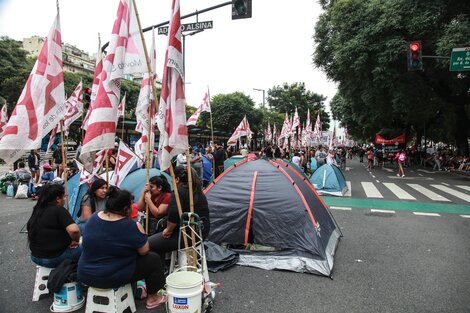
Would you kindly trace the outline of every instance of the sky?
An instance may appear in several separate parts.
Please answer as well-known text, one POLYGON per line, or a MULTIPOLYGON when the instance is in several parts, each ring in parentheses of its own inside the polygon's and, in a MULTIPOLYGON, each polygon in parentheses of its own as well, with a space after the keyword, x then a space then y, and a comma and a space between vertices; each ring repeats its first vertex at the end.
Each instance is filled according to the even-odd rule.
MULTIPOLYGON (((200 103, 208 86, 211 96, 239 91, 248 95, 258 104, 263 103, 263 93, 252 89, 265 89, 267 94, 268 89, 286 83, 305 82, 307 90, 326 96, 327 110, 329 102, 336 93, 336 85, 327 79, 325 74, 314 67, 312 62, 314 26, 322 11, 317 0, 297 0, 293 1, 269 0, 252 0, 252 19, 231 20, 231 5, 198 15, 198 21, 213 21, 213 28, 185 38, 185 65, 186 97, 188 104, 197 107, 200 103)), ((78 48, 92 54, 97 52, 99 32, 103 42, 108 42, 118 6, 118 0, 83 0, 79 1, 63 0, 59 2, 63 42, 74 45, 78 48)), ((6 36, 18 40, 35 35, 46 36, 53 22, 56 12, 56 0, 0 0, 0 36, 6 36)), ((143 28, 164 22, 170 18, 171 8, 171 0, 136 0, 139 16, 143 28)), ((180 0, 181 16, 226 2, 225 0, 180 0)), ((163 65, 167 42, 167 36, 156 34, 157 74, 161 79, 163 75, 163 65)), ((196 16, 182 20, 183 24, 196 22, 196 16)), ((145 36, 148 48, 150 46, 151 32, 147 32, 145 36)))

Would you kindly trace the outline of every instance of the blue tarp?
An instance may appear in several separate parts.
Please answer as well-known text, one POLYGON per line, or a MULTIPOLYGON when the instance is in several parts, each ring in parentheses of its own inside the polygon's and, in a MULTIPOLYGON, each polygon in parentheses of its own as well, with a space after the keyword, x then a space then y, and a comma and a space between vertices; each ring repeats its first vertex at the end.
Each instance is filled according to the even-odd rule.
MULTIPOLYGON (((120 189, 124 189, 130 191, 134 196, 136 201, 138 200, 146 182, 146 169, 137 169, 126 176, 120 186, 120 189)), ((173 190, 171 176, 165 172, 161 172, 155 168, 150 168, 150 178, 154 176, 163 174, 167 179, 169 183, 172 190, 173 190)))
POLYGON ((68 185, 69 203, 69 211, 73 219, 76 220, 77 216, 80 206, 81 200, 88 190, 89 188, 87 183, 85 183, 80 186, 79 187, 80 173, 76 173, 76 174, 69 178, 68 177, 68 182, 67 187, 68 185))

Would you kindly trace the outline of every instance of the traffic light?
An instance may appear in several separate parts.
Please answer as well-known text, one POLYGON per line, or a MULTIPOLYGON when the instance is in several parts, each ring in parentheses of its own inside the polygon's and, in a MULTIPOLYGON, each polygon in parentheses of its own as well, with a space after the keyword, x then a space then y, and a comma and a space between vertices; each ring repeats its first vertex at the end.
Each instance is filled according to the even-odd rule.
POLYGON ((89 103, 90 102, 91 92, 91 88, 85 88, 84 90, 83 97, 84 101, 89 103))
POLYGON ((411 71, 423 70, 422 55, 422 48, 421 41, 413 41, 408 43, 408 70, 411 71))
POLYGON ((232 20, 238 19, 251 18, 252 16, 252 0, 233 0, 232 3, 232 20))

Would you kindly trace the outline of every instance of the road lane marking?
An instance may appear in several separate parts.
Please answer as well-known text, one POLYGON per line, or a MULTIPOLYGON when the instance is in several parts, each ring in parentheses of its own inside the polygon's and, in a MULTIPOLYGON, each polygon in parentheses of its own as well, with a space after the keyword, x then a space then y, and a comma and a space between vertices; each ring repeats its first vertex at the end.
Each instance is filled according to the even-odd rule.
POLYGON ((466 193, 460 192, 458 191, 442 185, 432 184, 430 185, 435 188, 450 194, 467 202, 470 202, 470 195, 464 194, 466 193))
POLYGON ((450 200, 420 185, 416 184, 406 184, 417 191, 421 193, 430 199, 434 201, 445 201, 450 202, 450 200))
POLYGON ((372 182, 361 182, 363 188, 368 198, 383 198, 382 194, 379 191, 372 182))
POLYGON ((435 172, 434 171, 430 171, 421 169, 416 170, 422 172, 429 174, 434 174, 435 172))
POLYGON ((449 184, 442 182, 441 184, 445 185, 446 186, 451 186, 449 184))
POLYGON ((455 187, 458 187, 468 191, 470 191, 470 186, 462 185, 458 185, 455 187))
POLYGON ((397 176, 387 176, 388 178, 394 180, 392 179, 401 180, 418 180, 422 181, 427 180, 434 180, 434 178, 429 177, 425 177, 407 176, 403 177, 397 176))
POLYGON ((384 183, 385 186, 396 195, 399 199, 404 200, 416 200, 414 197, 398 186, 394 183, 384 183))
POLYGON ((387 168, 383 167, 382 169, 388 172, 394 172, 394 170, 392 169, 387 168))
POLYGON ((440 215, 441 214, 435 213, 431 213, 417 212, 413 212, 414 215, 423 216, 432 216, 439 217, 440 215))
POLYGON ((469 218, 470 220, 470 215, 459 215, 463 218, 469 218))
POLYGON ((330 206, 330 209, 339 210, 347 211, 351 211, 353 209, 349 207, 344 207, 330 206))
POLYGON ((386 210, 374 209, 369 210, 372 212, 381 213, 387 213, 394 214, 397 213, 393 210, 386 210))
POLYGON ((351 181, 346 181, 347 186, 348 190, 346 192, 344 196, 346 197, 350 197, 352 196, 351 181))

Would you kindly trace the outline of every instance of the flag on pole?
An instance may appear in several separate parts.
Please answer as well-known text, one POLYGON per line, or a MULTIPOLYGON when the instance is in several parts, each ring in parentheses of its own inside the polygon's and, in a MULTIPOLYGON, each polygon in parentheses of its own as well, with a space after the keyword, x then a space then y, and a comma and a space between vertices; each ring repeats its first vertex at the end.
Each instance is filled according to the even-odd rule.
MULTIPOLYGON (((155 82, 157 77, 156 72, 156 58, 155 39, 154 30, 152 30, 152 41, 151 48, 149 52, 149 56, 151 61, 151 69, 152 73, 145 72, 142 82, 135 114, 137 123, 136 127, 136 131, 140 132, 141 136, 134 146, 135 153, 142 159, 147 159, 148 152, 147 154, 149 142, 148 136, 150 124, 151 130, 150 149, 153 150, 154 136, 154 125, 156 109, 156 103, 152 89, 152 82, 155 82), (151 112, 152 116, 149 115, 149 107, 151 112)), ((154 84, 153 88, 155 88, 154 84)))
POLYGON ((90 181, 94 176, 94 175, 86 170, 83 165, 78 160, 74 160, 78 168, 78 170, 80 173, 79 185, 81 185, 90 181))
POLYGON ((199 106, 192 116, 188 119, 187 123, 188 127, 190 125, 195 125, 198 119, 200 114, 205 111, 207 112, 211 112, 210 102, 209 97, 209 90, 207 90, 200 105, 199 106))
POLYGON ((92 110, 93 103, 96 97, 100 80, 101 74, 103 67, 103 59, 102 61, 103 54, 101 50, 101 42, 99 38, 99 40, 98 49, 96 61, 95 65, 94 76, 92 84, 90 99, 90 101, 87 113, 82 123, 82 129, 87 130, 90 114, 92 110))
POLYGON ((137 23, 137 19, 132 0, 121 0, 119 5, 110 40, 108 53, 103 62, 103 67, 99 79, 96 97, 92 105, 80 158, 83 162, 86 169, 90 171, 95 151, 103 149, 113 149, 114 145, 116 129, 116 118, 118 110, 120 91, 120 80, 125 74, 142 73, 146 72, 146 60, 143 50, 143 45, 137 23))
POLYGON ((272 134, 272 138, 273 136, 272 140, 273 144, 277 144, 277 141, 276 140, 278 136, 275 122, 274 124, 272 134))
POLYGON ((319 113, 318 113, 316 121, 313 132, 313 136, 315 140, 319 143, 321 143, 322 135, 321 124, 320 117, 319 113))
POLYGON ((268 124, 266 132, 265 139, 267 142, 271 142, 272 140, 272 135, 270 123, 268 120, 268 124))
POLYGON ((118 111, 117 120, 118 122, 119 118, 124 116, 125 110, 126 97, 126 93, 125 93, 118 106, 118 111))
POLYGON ((330 138, 329 145, 329 149, 333 149, 334 145, 335 145, 337 140, 336 139, 336 125, 335 123, 333 130, 332 136, 330 138))
POLYGON ((64 130, 67 131, 70 126, 76 120, 81 116, 83 109, 83 93, 82 82, 81 80, 75 89, 70 97, 66 100, 65 106, 66 112, 63 121, 64 130))
POLYGON ((118 153, 117 154, 115 168, 113 174, 110 179, 110 184, 119 187, 123 180, 127 175, 133 168, 139 168, 142 166, 142 162, 140 158, 122 141, 120 141, 118 153))
POLYGON ((162 171, 170 167, 172 157, 185 151, 188 147, 188 135, 186 123, 184 86, 183 59, 182 52, 182 43, 181 39, 182 35, 179 0, 173 0, 168 35, 168 45, 165 57, 164 72, 162 82, 161 96, 157 123, 160 133, 158 157, 162 171))
POLYGON ((243 136, 247 136, 247 142, 251 141, 251 132, 248 121, 245 114, 245 116, 244 117, 229 139, 228 141, 228 145, 232 146, 236 145, 237 141, 238 140, 243 136))
POLYGON ((65 113, 65 98, 62 57, 62 45, 59 13, 57 13, 55 20, 45 41, 18 101, 13 111, 0 141, 0 157, 8 163, 15 161, 28 150, 36 149, 40 146, 42 138, 56 126, 63 117, 65 113))
POLYGON ((8 122, 7 108, 7 104, 5 99, 5 102, 0 112, 0 139, 2 138, 3 132, 5 129, 8 122))
POLYGON ((300 126, 300 119, 298 113, 297 107, 296 106, 295 111, 291 128, 291 132, 294 133, 295 133, 296 128, 300 126))

